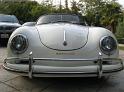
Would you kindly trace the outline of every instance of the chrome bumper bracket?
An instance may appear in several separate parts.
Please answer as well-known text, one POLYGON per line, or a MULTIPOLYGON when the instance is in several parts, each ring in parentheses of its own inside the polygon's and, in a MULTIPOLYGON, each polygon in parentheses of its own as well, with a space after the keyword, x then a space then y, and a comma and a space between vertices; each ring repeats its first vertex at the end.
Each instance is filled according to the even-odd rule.
POLYGON ((33 73, 33 66, 32 68, 33 64, 33 54, 34 53, 30 52, 29 57, 29 70, 28 74, 30 79, 32 79, 33 75, 32 77, 33 73))
POLYGON ((99 57, 98 62, 98 78, 101 78, 103 73, 103 67, 102 63, 103 65, 102 56, 101 52, 99 52, 99 56, 98 59, 99 57))

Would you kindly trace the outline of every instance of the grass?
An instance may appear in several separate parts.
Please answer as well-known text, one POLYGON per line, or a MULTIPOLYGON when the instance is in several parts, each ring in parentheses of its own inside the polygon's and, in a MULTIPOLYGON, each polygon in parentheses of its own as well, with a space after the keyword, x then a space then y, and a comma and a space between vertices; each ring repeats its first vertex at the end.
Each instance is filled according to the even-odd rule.
POLYGON ((121 50, 124 50, 124 46, 119 46, 120 51, 121 50))

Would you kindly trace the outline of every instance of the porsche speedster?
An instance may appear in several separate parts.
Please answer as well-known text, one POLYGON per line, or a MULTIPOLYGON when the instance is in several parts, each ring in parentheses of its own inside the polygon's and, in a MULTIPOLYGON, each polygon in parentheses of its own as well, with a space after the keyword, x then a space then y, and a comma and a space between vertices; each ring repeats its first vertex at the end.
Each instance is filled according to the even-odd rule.
POLYGON ((80 77, 97 76, 100 78, 103 76, 112 74, 119 71, 123 70, 123 63, 122 59, 119 58, 119 53, 118 44, 116 39, 112 32, 104 28, 100 27, 93 27, 82 25, 81 24, 80 19, 77 15, 69 14, 47 14, 49 15, 44 15, 40 17, 34 26, 23 26, 15 30, 11 36, 9 40, 7 49, 8 54, 6 59, 5 60, 3 65, 6 70, 13 72, 18 73, 24 76, 29 76, 29 78, 36 77, 80 77))

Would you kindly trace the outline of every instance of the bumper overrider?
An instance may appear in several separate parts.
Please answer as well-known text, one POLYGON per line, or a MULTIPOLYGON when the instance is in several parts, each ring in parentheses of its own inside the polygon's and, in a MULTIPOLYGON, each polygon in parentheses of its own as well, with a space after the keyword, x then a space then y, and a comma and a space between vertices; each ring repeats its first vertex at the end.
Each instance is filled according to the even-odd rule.
POLYGON ((103 55, 99 54, 99 58, 97 59, 66 59, 50 58, 33 58, 33 56, 32 52, 30 52, 29 57, 30 58, 21 58, 11 57, 4 60, 4 64, 3 65, 4 69, 5 69, 12 72, 18 73, 24 76, 29 76, 29 78, 36 77, 83 77, 98 76, 100 78, 105 75, 116 72, 123 70, 123 68, 124 68, 122 59, 114 58, 102 58, 102 56, 103 55), (97 64, 88 66, 84 66, 70 67, 65 67, 49 66, 35 65, 34 62, 35 61, 37 60, 44 61, 73 61, 71 62, 76 61, 83 61, 92 62, 97 61, 97 64), (9 63, 10 59, 11 61, 14 60, 19 60, 23 61, 24 60, 29 61, 28 64, 13 64, 9 63), (115 61, 118 63, 114 64, 103 64, 104 61, 111 61, 111 62, 115 61))

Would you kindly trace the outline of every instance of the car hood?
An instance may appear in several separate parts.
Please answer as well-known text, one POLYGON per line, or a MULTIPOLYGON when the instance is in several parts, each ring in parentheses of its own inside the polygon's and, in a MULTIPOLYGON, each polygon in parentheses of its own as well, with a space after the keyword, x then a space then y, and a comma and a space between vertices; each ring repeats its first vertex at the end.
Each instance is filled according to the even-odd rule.
POLYGON ((42 44, 51 49, 58 50, 67 51, 72 50, 76 50, 82 48, 87 43, 88 37, 88 29, 90 28, 79 25, 64 23, 54 23, 56 24, 52 24, 38 25, 36 26, 37 30, 38 30, 41 41, 42 44))
POLYGON ((12 23, 4 22, 0 22, 0 26, 10 26, 15 27, 19 27, 22 26, 18 23, 12 23))

